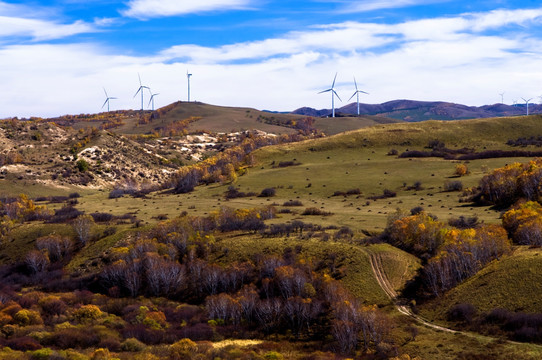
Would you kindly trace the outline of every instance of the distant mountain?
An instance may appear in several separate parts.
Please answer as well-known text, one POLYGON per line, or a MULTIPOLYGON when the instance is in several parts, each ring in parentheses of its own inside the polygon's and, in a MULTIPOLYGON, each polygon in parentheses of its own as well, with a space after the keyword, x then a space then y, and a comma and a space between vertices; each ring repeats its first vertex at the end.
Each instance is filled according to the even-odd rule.
MULTIPOLYGON (((502 104, 487 105, 479 107, 445 102, 432 102, 408 100, 395 100, 380 104, 360 104, 360 115, 377 115, 404 121, 414 122, 434 119, 435 120, 452 120, 463 119, 484 118, 508 116, 525 115, 526 111, 525 104, 510 105, 502 104)), ((330 116, 331 110, 326 109, 318 110, 312 108, 304 107, 294 111, 293 114, 320 117, 330 116)), ((357 103, 352 103, 335 110, 338 116, 349 116, 357 114, 357 103)), ((529 109, 530 114, 542 113, 542 105, 530 104, 529 109)))

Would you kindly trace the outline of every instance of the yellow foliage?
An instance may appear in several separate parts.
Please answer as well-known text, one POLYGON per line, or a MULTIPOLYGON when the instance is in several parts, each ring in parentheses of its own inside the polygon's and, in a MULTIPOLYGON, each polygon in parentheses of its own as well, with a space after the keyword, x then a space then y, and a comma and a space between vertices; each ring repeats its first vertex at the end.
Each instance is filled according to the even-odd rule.
POLYGON ((455 168, 455 170, 454 174, 458 176, 463 176, 467 174, 468 173, 468 169, 467 165, 463 164, 457 164, 455 168))
POLYGON ((103 315, 103 314, 99 307, 95 305, 89 304, 91 305, 84 305, 82 306, 74 312, 74 318, 77 322, 82 323, 86 323, 93 320, 97 319, 103 315))

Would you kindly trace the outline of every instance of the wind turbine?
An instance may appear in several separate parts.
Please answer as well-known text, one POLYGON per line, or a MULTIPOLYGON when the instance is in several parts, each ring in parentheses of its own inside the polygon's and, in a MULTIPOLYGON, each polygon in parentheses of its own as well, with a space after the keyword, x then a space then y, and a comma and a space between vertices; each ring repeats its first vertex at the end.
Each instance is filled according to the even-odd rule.
POLYGON ((504 96, 505 92, 499 94, 501 97, 501 104, 504 104, 504 96))
POLYGON ((357 96, 357 113, 358 117, 360 114, 360 110, 359 95, 361 93, 368 94, 366 95, 370 94, 364 91, 359 90, 357 84, 355 77, 354 76, 355 87, 356 91, 355 92, 348 101, 349 101, 355 96, 357 96))
POLYGON ((187 73, 188 87, 188 102, 190 102, 190 77, 191 79, 192 74, 188 72, 188 71, 187 69, 187 73))
POLYGON ((335 117, 335 113, 334 96, 337 96, 338 99, 342 102, 342 101, 339 96, 336 92, 334 88, 337 76, 337 72, 336 74, 332 84, 331 88, 328 89, 320 92, 318 94, 324 93, 327 92, 331 92, 332 102, 332 115, 333 119, 335 117))
POLYGON ((139 94, 137 93, 141 93, 141 110, 144 110, 144 94, 143 96, 144 89, 148 89, 150 93, 150 88, 147 86, 142 85, 142 84, 139 72, 138 75, 140 86, 134 96, 134 98, 139 94))
POLYGON ((527 99, 521 98, 525 101, 526 105, 526 114, 528 117, 529 113, 529 103, 532 99, 533 98, 527 99))
MULTIPOLYGON (((151 91, 151 95, 148 106, 152 104, 152 111, 154 111, 154 100, 155 96, 157 96, 160 94, 158 93, 154 93, 153 95, 151 91)), ((150 92, 150 89, 149 90, 150 92)))
POLYGON ((104 92, 106 96, 106 99, 102 106, 102 110, 107 103, 107 110, 109 113, 110 109, 109 104, 110 104, 110 100, 114 99, 118 99, 115 97, 109 97, 105 88, 103 88, 104 92))

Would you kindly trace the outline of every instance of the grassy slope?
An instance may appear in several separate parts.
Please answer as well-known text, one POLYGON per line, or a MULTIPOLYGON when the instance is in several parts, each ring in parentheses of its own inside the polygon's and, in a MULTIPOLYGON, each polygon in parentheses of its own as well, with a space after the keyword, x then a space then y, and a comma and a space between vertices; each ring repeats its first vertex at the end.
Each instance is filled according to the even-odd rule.
MULTIPOLYGON (((265 112, 250 108, 229 107, 217 106, 195 102, 188 103, 180 102, 158 120, 144 125, 137 125, 137 118, 123 120, 127 123, 113 131, 123 134, 138 134, 152 132, 156 126, 162 126, 171 122, 186 119, 194 116, 202 118, 191 124, 187 130, 192 131, 203 130, 215 132, 234 132, 242 130, 256 129, 271 133, 282 134, 290 134, 297 131, 290 128, 268 124, 262 121, 257 121, 258 117, 271 118, 283 121, 306 118, 306 116, 300 115, 265 112)), ((352 130, 383 123, 396 122, 395 120, 382 117, 369 116, 360 118, 353 117, 332 119, 316 119, 315 127, 327 134, 336 134, 340 132, 352 130)))
MULTIPOLYGON (((300 212, 306 207, 317 207, 335 214, 327 217, 303 217, 304 221, 320 223, 327 225, 348 225, 357 230, 378 230, 384 227, 388 214, 399 208, 408 210, 416 206, 422 206, 442 220, 463 215, 476 216, 487 222, 499 222, 499 213, 486 207, 476 208, 458 202, 458 193, 442 192, 444 181, 451 180, 456 163, 436 158, 415 159, 409 160, 385 155, 392 147, 401 152, 407 149, 422 149, 429 140, 438 138, 450 146, 454 145, 482 148, 508 148, 504 144, 508 138, 541 134, 540 117, 529 118, 417 123, 413 124, 393 124, 365 129, 318 140, 261 149, 255 155, 258 165, 249 169, 247 174, 240 176, 234 185, 244 192, 258 192, 267 187, 277 187, 277 197, 270 199, 254 197, 227 201, 222 197, 229 184, 202 186, 190 194, 175 195, 159 193, 151 194, 148 199, 125 198, 113 200, 107 198, 108 191, 99 191, 79 199, 81 208, 88 212, 102 211, 120 215, 127 212, 137 212, 137 216, 147 222, 154 222, 153 217, 164 213, 171 217, 186 211, 195 215, 204 215, 225 205, 233 207, 252 207, 273 204, 281 205, 286 200, 297 199, 303 202, 302 208, 294 208, 293 212, 300 212), (396 198, 373 201, 368 200, 367 196, 381 194, 385 188, 398 192, 396 198), (336 191, 345 191, 358 187, 362 192, 361 197, 351 196, 347 198, 330 196, 336 191), (281 161, 290 161, 294 160, 302 165, 283 168, 273 167, 281 161), (406 190, 403 185, 410 185, 419 180, 424 189, 419 191, 406 190)), ((475 186, 486 170, 502 166, 513 161, 528 161, 524 158, 504 158, 471 161, 468 165, 470 173, 460 179, 465 186, 475 186)), ((302 217, 295 213, 282 215, 281 221, 302 217)))
POLYGON ((480 311, 488 311, 497 307, 504 308, 511 311, 520 311, 534 313, 542 313, 542 250, 518 247, 511 256, 505 257, 499 261, 494 261, 476 275, 448 292, 441 298, 423 306, 422 314, 432 318, 445 319, 447 310, 452 306, 461 303, 469 303, 473 305, 480 311))
MULTIPOLYGON (((342 280, 347 288, 355 295, 361 298, 368 304, 389 305, 389 300, 378 285, 371 269, 367 249, 363 247, 331 241, 325 242, 313 239, 309 240, 270 238, 256 238, 249 236, 234 236, 220 240, 220 245, 228 249, 227 255, 220 260, 226 263, 233 261, 251 260, 253 254, 259 253, 281 255, 286 247, 294 248, 299 245, 303 248, 301 256, 310 261, 315 262, 325 257, 326 254, 335 253, 338 259, 337 266, 345 268, 345 276, 342 280)), ((408 255, 402 252, 406 263, 416 263, 408 255)), ((391 253, 397 250, 390 247, 391 253)))

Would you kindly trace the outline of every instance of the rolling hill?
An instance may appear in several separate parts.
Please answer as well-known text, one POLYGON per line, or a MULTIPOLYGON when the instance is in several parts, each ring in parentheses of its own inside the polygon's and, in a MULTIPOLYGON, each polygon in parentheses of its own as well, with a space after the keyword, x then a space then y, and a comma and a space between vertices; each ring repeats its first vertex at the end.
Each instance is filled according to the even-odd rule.
MULTIPOLYGON (((445 102, 434 102, 407 100, 395 100, 380 104, 360 104, 360 115, 376 115, 403 121, 414 122, 429 120, 453 120, 462 119, 485 118, 525 115, 526 109, 524 104, 510 105, 502 104, 486 105, 478 107, 445 102)), ((295 114, 299 114, 318 117, 325 116, 329 116, 331 110, 319 110, 303 107, 292 112, 295 114)), ((336 110, 340 116, 349 116, 357 113, 357 103, 351 103, 336 110)), ((542 112, 542 105, 530 104, 529 108, 529 112, 533 114, 542 112)))
MULTIPOLYGON (((507 140, 542 136, 542 115, 453 121, 389 122, 378 117, 316 119, 312 125, 325 132, 356 129, 317 139, 267 146, 251 152, 250 160, 239 167, 235 177, 201 183, 193 191, 177 193, 161 183, 167 183, 168 173, 186 166, 214 165, 213 158, 240 141, 229 136, 203 135, 198 130, 214 132, 251 128, 285 135, 307 116, 260 112, 253 109, 215 107, 198 103, 176 103, 155 112, 121 112, 57 119, 56 121, 6 121, 0 124, 0 155, 12 162, 1 169, 0 199, 7 204, 23 204, 17 198, 21 192, 27 193, 37 206, 47 206, 49 217, 39 219, 17 220, 0 244, 0 264, 6 266, 5 279, 27 281, 14 298, 44 314, 45 298, 61 297, 74 308, 60 317, 47 317, 44 325, 34 324, 23 333, 48 346, 52 338, 35 336, 38 325, 49 334, 81 322, 71 315, 82 305, 68 300, 73 296, 84 297, 85 304, 117 316, 94 319, 89 325, 112 331, 119 342, 135 337, 145 343, 147 351, 157 353, 182 336, 208 342, 239 336, 243 323, 229 324, 229 319, 213 320, 203 309, 212 305, 212 300, 240 296, 239 288, 227 294, 214 293, 228 284, 240 281, 233 274, 243 277, 274 271, 287 277, 302 271, 322 279, 303 286, 304 296, 298 304, 310 305, 319 285, 336 279, 365 306, 375 306, 392 325, 387 336, 393 355, 408 354, 426 359, 539 359, 542 348, 534 344, 509 343, 488 335, 443 332, 417 322, 416 318, 397 311, 375 277, 372 259, 377 258, 391 289, 400 292, 425 264, 422 259, 385 243, 378 236, 395 215, 421 208, 443 224, 460 216, 476 217, 479 223, 500 224, 501 210, 462 201, 462 192, 445 189, 446 182, 459 181, 464 189, 476 187, 482 177, 492 169, 517 161, 526 162, 526 157, 485 158, 466 161, 446 159, 442 157, 401 157, 407 151, 428 152, 432 142, 453 150, 468 148, 470 152, 517 149, 507 140), (95 219, 88 243, 78 243, 62 261, 39 276, 58 277, 44 285, 27 278, 29 255, 49 237, 76 241, 77 231, 73 219, 62 220, 62 215, 76 210, 95 219), (112 287, 114 278, 131 272, 126 266, 134 266, 136 277, 163 268, 184 266, 187 280, 205 274, 210 299, 205 303, 203 293, 196 300, 188 289, 155 297, 150 289, 144 290, 152 277, 142 283, 141 292, 129 296, 124 282, 112 287), (245 229, 236 222, 253 214, 254 208, 273 213, 260 227, 245 229), (110 196, 113 183, 122 182, 133 190, 148 189, 132 195, 110 196), (459 178, 455 172, 456 165, 467 165, 469 172, 459 178), (172 336, 171 340, 151 340, 148 335, 172 336), (228 230, 222 222, 228 215, 234 226, 228 230), (96 124, 118 124, 108 129, 98 129, 96 124), (197 318, 183 318, 189 311, 197 311, 197 318), (185 333, 187 329, 208 331, 204 334, 185 333), (374 125, 357 129, 363 120, 374 125), (224 284, 211 287, 213 279, 224 284)), ((445 314, 456 303, 473 303, 482 312, 499 305, 511 311, 542 312, 538 299, 541 277, 540 250, 517 246, 511 255, 492 262, 478 274, 436 299, 423 303, 414 298, 422 317, 450 326, 445 314)), ((321 322, 324 335, 307 333, 322 342, 298 339, 288 332, 253 333, 254 327, 240 336, 267 339, 265 346, 281 350, 281 345, 335 352, 329 321, 321 322)), ((278 274, 273 283, 257 280, 257 298, 285 290, 278 274)), ((125 351, 110 350, 124 360, 133 355, 125 351)), ((101 346, 119 349, 121 345, 103 343, 101 346)), ((536 144, 526 145, 525 150, 536 150, 536 144)), ((241 358, 234 353, 222 358, 241 358)))
MULTIPOLYGON (((190 120, 186 129, 188 133, 198 132, 229 133, 250 130, 257 130, 277 135, 296 133, 301 127, 295 124, 310 115, 269 112, 248 108, 218 106, 196 102, 177 102, 153 111, 136 111, 130 110, 96 114, 68 115, 61 117, 42 120, 78 129, 91 126, 98 127, 105 127, 118 134, 129 135, 151 134, 180 121, 190 120)), ((343 117, 332 121, 328 119, 316 119, 313 128, 330 135, 345 131, 353 130, 378 124, 391 123, 400 121, 382 116, 362 116, 360 117, 343 117)))

